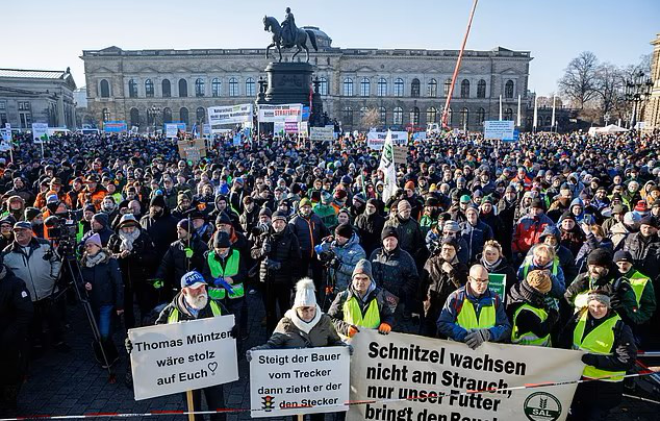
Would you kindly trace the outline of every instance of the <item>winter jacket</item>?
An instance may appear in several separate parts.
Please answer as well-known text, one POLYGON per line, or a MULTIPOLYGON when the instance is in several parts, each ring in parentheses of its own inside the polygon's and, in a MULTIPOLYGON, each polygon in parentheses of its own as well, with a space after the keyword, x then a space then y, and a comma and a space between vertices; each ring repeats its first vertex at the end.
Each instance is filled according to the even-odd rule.
POLYGON ((97 309, 103 306, 112 306, 116 309, 123 309, 124 305, 124 288, 122 280, 122 275, 117 260, 111 257, 111 252, 105 248, 98 252, 103 254, 102 259, 90 268, 90 258, 86 253, 81 260, 80 266, 82 277, 82 286, 89 282, 93 287, 89 293, 92 305, 97 309))
POLYGON ((636 268, 655 282, 660 274, 660 239, 657 234, 651 237, 644 238, 640 232, 629 235, 626 239, 623 248, 623 249, 630 252, 633 258, 635 268, 636 268))
POLYGON ((560 300, 566 290, 566 286, 564 274, 558 257, 555 257, 555 260, 542 267, 535 264, 533 254, 528 254, 517 271, 517 276, 518 282, 522 282, 522 280, 526 278, 525 272, 529 273, 534 270, 548 270, 552 281, 552 288, 549 295, 560 300))
POLYGON ((321 244, 321 251, 332 251, 338 261, 338 266, 330 268, 330 275, 334 277, 336 291, 342 291, 347 289, 351 283, 353 271, 358 261, 366 258, 366 253, 359 243, 359 236, 353 232, 352 237, 342 246, 338 245, 336 239, 329 243, 325 243, 321 244))
POLYGON ((505 242, 510 241, 510 228, 508 232, 505 229, 504 224, 499 216, 494 214, 492 211, 486 214, 482 212, 479 216, 480 221, 489 226, 491 229, 493 236, 493 238, 501 244, 505 244, 505 242))
POLYGON ((418 222, 411 217, 407 220, 403 220, 397 216, 386 220, 384 227, 393 227, 397 230, 399 241, 399 247, 411 254, 411 256, 416 257, 420 249, 423 248, 424 240, 418 222))
POLYGON ((259 220, 259 215, 260 209, 254 204, 252 212, 248 212, 246 208, 240 216, 239 221, 243 232, 247 233, 251 233, 252 229, 258 224, 259 220))
MULTIPOLYGON (((160 312, 155 324, 167 324, 170 316, 175 309, 179 313, 178 321, 186 321, 204 319, 214 317, 211 307, 211 300, 209 299, 206 307, 199 311, 197 317, 193 317, 185 308, 185 305, 181 302, 185 299, 179 291, 168 305, 164 307, 162 311, 160 312)), ((220 308, 222 316, 231 314, 220 301, 214 301, 220 308)))
POLYGON ((318 216, 325 226, 329 227, 337 223, 337 216, 336 218, 337 213, 332 205, 326 205, 319 203, 313 206, 313 213, 318 216))
POLYGON ((177 223, 176 219, 172 217, 166 208, 163 215, 155 218, 148 215, 143 216, 140 221, 141 226, 146 230, 153 242, 156 254, 156 261, 159 261, 163 258, 169 247, 177 238, 177 234, 176 227, 177 223))
MULTIPOLYGON (((137 284, 145 282, 151 275, 150 270, 156 263, 156 253, 153 243, 146 230, 139 228, 140 235, 132 242, 132 249, 126 258, 117 259, 123 276, 124 282, 128 287, 132 287, 137 284)), ((114 254, 119 254, 124 250, 122 247, 122 240, 119 234, 113 234, 108 243, 108 249, 114 254)))
POLYGON ((192 270, 195 270, 201 273, 205 265, 204 258, 204 253, 209 249, 206 245, 198 239, 194 237, 190 240, 190 247, 193 251, 193 255, 189 260, 186 256, 187 241, 179 240, 173 242, 167 250, 156 273, 155 278, 164 280, 169 289, 179 290, 181 277, 186 273, 192 270))
MULTIPOLYGON (((561 244, 561 232, 556 226, 550 225, 545 228, 539 239, 539 243, 543 243, 546 236, 550 235, 554 236, 557 241, 557 245, 555 248, 556 255, 559 259, 559 262, 563 272, 566 283, 569 284, 573 281, 579 272, 573 253, 567 248, 561 244)), ((526 255, 532 255, 535 245, 530 250, 526 255)))
POLYGON ((489 240, 493 239, 493 233, 491 227, 479 220, 477 222, 474 226, 467 221, 460 223, 461 232, 461 236, 466 242, 468 249, 469 261, 471 262, 475 260, 477 255, 482 252, 485 242, 489 240))
POLYGON ((385 222, 385 218, 381 216, 378 212, 372 215, 367 215, 366 212, 357 216, 355 220, 355 226, 357 229, 358 234, 360 238, 360 242, 368 257, 376 248, 381 246, 381 235, 385 222))
POLYGON ((419 277, 415 263, 411 255, 407 252, 398 247, 389 252, 382 248, 375 249, 369 258, 372 264, 373 279, 379 287, 383 288, 394 295, 400 298, 413 295, 417 292, 419 277))
MULTIPOLYGON (((581 273, 587 271, 587 259, 590 252, 598 248, 606 250, 613 255, 613 244, 611 240, 607 238, 605 238, 599 243, 593 233, 589 232, 586 235, 586 239, 575 259, 575 263, 578 273, 581 273)), ((567 274, 566 278, 571 282, 571 277, 567 274)))
POLYGON ((445 261, 439 254, 435 254, 428 259, 425 264, 422 271, 420 286, 418 290, 418 302, 422 302, 424 307, 423 309, 425 318, 434 326, 447 299, 451 293, 464 286, 467 281, 468 271, 468 267, 457 259, 452 265, 452 270, 448 273, 441 269, 445 261))
POLYGON ((606 276, 596 281, 591 281, 589 273, 581 273, 576 279, 566 290, 564 297, 564 304, 577 311, 576 305, 581 307, 587 305, 586 300, 581 299, 576 304, 576 299, 581 295, 586 294, 590 291, 597 289, 605 292, 610 296, 611 302, 611 306, 623 319, 633 323, 638 319, 638 308, 635 295, 629 283, 623 279, 617 274, 611 272, 606 276))
POLYGON ((512 240, 512 252, 525 254, 535 244, 539 242, 540 237, 546 226, 553 225, 553 221, 544 214, 538 217, 529 215, 521 217, 516 225, 512 240))
POLYGON ((614 250, 618 250, 623 248, 626 239, 629 235, 635 233, 631 229, 622 222, 618 222, 611 227, 609 236, 613 244, 614 250))
POLYGON ((300 275, 299 264, 301 257, 300 248, 298 243, 298 239, 293 233, 291 226, 287 225, 281 233, 277 233, 271 228, 269 232, 260 235, 251 250, 251 256, 254 260, 259 262, 259 278, 261 282, 281 284, 291 287, 300 275), (263 247, 266 242, 271 250, 266 253, 263 247))
POLYGON ((28 289, 23 281, 14 275, 4 267, 0 267, 0 373, 0 386, 19 384, 26 369, 26 360, 25 351, 29 326, 33 315, 33 306, 28 289))
POLYGON ((347 289, 342 291, 336 296, 328 312, 328 314, 331 318, 337 332, 345 337, 348 337, 348 331, 351 325, 344 321, 344 304, 354 296, 359 306, 363 317, 372 303, 376 301, 379 311, 380 323, 385 323, 394 327, 394 316, 389 305, 385 303, 385 294, 383 289, 379 287, 375 287, 372 291, 368 292, 365 298, 361 299, 350 285, 347 289))
POLYGON ((516 270, 512 267, 504 256, 501 256, 500 261, 493 266, 490 265, 484 260, 482 255, 477 255, 477 262, 478 262, 487 269, 489 274, 498 274, 505 275, 505 292, 504 297, 500 297, 504 300, 505 308, 508 304, 507 299, 509 295, 509 292, 512 286, 518 283, 516 270))
POLYGON ((298 239, 301 251, 302 257, 312 257, 314 253, 314 248, 316 245, 321 243, 321 239, 329 235, 330 233, 328 229, 317 215, 312 212, 308 219, 299 214, 293 217, 289 223, 293 232, 298 239))
POLYGON ((272 335, 264 345, 258 346, 251 349, 253 350, 276 349, 306 348, 336 346, 345 346, 335 329, 331 318, 327 314, 321 313, 321 309, 317 306, 317 314, 318 320, 308 333, 300 329, 293 320, 294 318, 298 319, 298 323, 306 323, 299 319, 294 309, 289 309, 284 316, 279 322, 272 335))
POLYGON ((532 311, 525 309, 521 310, 516 323, 520 333, 532 332, 536 337, 541 338, 545 337, 550 334, 559 318, 559 311, 556 300, 552 299, 530 287, 526 280, 521 281, 523 282, 513 284, 508 293, 507 298, 506 313, 512 323, 514 323, 514 316, 521 307, 526 304, 538 309, 544 310, 548 315, 547 319, 543 321, 532 311))
POLYGON ((504 309, 504 306, 500 297, 489 289, 480 297, 475 297, 468 293, 465 286, 464 286, 451 293, 444 305, 437 322, 438 331, 443 335, 455 341, 464 342, 466 336, 468 331, 457 323, 458 316, 465 300, 469 300, 473 305, 478 319, 480 313, 484 306, 489 305, 495 305, 496 319, 495 326, 489 328, 491 342, 510 342, 511 326, 504 309))
POLYGON ((47 241, 33 237, 27 247, 23 248, 15 241, 11 244, 3 251, 4 265, 16 276, 25 282, 33 302, 34 302, 50 297, 53 293, 58 291, 56 284, 61 268, 61 260, 57 253, 51 247, 47 241))

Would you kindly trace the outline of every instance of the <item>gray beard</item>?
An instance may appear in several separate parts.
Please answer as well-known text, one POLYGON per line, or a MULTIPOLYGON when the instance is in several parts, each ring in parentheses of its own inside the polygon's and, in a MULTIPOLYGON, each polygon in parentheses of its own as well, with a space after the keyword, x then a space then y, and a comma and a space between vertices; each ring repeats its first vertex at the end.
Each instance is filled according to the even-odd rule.
POLYGON ((208 302, 208 296, 206 295, 200 295, 194 298, 187 296, 185 296, 186 303, 192 308, 199 311, 205 308, 208 302))

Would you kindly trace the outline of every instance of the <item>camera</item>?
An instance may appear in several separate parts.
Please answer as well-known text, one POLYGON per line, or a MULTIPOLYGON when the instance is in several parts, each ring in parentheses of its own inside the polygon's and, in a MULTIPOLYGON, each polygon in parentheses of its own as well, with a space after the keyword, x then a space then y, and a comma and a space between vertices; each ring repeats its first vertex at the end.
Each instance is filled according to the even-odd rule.
POLYGON ((262 234, 267 233, 270 231, 270 226, 266 224, 262 224, 260 223, 251 229, 251 232, 252 236, 257 237, 261 236, 262 234))
POLYGON ((319 259, 322 264, 326 266, 329 266, 335 256, 334 252, 328 250, 326 251, 322 251, 318 256, 319 259))
POLYGON ((71 256, 75 254, 75 250, 78 225, 74 220, 65 218, 57 215, 54 215, 47 218, 44 222, 45 225, 48 230, 49 237, 57 247, 58 252, 62 255, 71 256))

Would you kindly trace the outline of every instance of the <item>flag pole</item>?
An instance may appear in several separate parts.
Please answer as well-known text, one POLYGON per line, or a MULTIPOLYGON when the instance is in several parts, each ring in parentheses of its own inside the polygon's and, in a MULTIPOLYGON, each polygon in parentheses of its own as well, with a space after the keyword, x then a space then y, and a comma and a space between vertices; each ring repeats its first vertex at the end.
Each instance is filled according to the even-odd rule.
POLYGON ((461 64, 463 55, 468 37, 470 32, 471 26, 478 2, 478 0, 474 0, 469 18, 467 28, 457 60, 453 75, 452 77, 451 84, 447 97, 443 111, 441 121, 443 127, 447 127, 448 113, 451 100, 461 64))
POLYGON ((503 110, 502 95, 499 95, 499 121, 502 121, 503 115, 503 110))
POLYGON ((552 114, 551 131, 554 127, 556 122, 556 116, 555 112, 556 108, 556 95, 553 95, 553 103, 552 114))
POLYGON ((187 392, 186 390, 186 397, 188 409, 188 421, 195 421, 195 417, 194 412, 195 411, 194 406, 193 392, 192 390, 188 390, 187 392))
POLYGON ((535 133, 537 128, 538 114, 538 104, 537 99, 538 101, 538 97, 535 93, 534 95, 534 104, 533 123, 533 132, 535 133))
POLYGON ((521 95, 518 95, 518 99, 517 116, 517 126, 520 127, 521 127, 521 95))

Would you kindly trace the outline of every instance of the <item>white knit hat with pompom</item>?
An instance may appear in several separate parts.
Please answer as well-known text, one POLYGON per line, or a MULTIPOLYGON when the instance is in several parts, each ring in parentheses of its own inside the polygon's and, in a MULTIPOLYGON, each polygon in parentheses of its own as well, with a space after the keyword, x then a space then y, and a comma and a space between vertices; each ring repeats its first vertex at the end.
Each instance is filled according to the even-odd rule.
POLYGON ((306 277, 298 281, 296 285, 296 293, 294 301, 293 308, 313 306, 316 306, 317 304, 315 293, 315 288, 314 283, 312 279, 306 277))

